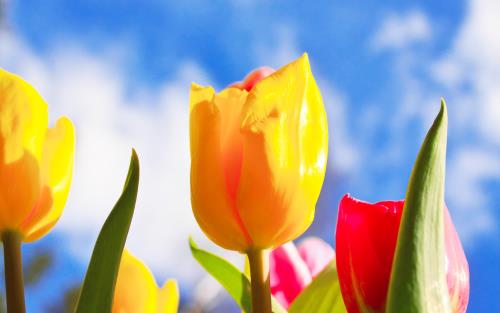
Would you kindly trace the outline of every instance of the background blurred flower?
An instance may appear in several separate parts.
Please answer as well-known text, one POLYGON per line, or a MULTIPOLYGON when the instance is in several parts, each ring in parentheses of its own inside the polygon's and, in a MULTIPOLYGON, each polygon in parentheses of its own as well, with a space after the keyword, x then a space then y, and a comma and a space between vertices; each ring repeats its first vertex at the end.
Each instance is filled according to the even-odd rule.
POLYGON ((7 231, 15 231, 20 233, 25 241, 33 241, 43 236, 55 225, 63 210, 68 194, 72 176, 75 140, 74 128, 72 123, 69 119, 64 117, 59 119, 54 128, 48 128, 48 109, 47 105, 34 88, 17 76, 0 69, 0 233, 7 231))
POLYGON ((274 247, 294 239, 305 231, 312 222, 316 203, 324 178, 327 158, 328 142, 327 120, 320 93, 311 71, 307 55, 302 57, 264 78, 271 70, 265 68, 253 73, 242 83, 216 94, 212 87, 192 86, 190 99, 191 177, 191 196, 194 215, 203 231, 217 244, 231 250, 244 251, 274 247))
POLYGON ((310 237, 301 241, 296 248, 294 242, 289 242, 279 247, 272 252, 270 258, 270 271, 271 291, 274 297, 287 309, 293 301, 300 293, 312 280, 321 271, 335 258, 335 253, 332 247, 319 238, 314 237, 310 237))
POLYGON ((151 271, 138 259, 126 250, 123 253, 115 289, 115 294, 112 313, 177 313, 179 302, 179 294, 177 284, 175 280, 168 280, 161 289, 158 287, 151 271))
MULTIPOLYGON (((345 304, 349 313, 366 312, 384 312, 390 276, 404 201, 386 201, 373 204, 360 201, 347 195, 340 201, 336 238, 337 266, 341 289, 345 304)), ((467 261, 459 239, 446 207, 445 214, 445 236, 447 280, 451 302, 455 313, 465 313, 469 297, 469 270, 467 261)))

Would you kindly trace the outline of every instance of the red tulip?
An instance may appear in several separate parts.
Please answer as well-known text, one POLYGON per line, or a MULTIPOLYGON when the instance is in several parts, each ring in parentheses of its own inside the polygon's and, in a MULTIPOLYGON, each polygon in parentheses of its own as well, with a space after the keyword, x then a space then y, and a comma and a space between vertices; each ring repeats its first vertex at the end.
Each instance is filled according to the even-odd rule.
POLYGON ((318 238, 311 237, 304 240, 296 247, 292 241, 279 247, 272 252, 270 258, 270 275, 271 293, 277 299, 286 309, 300 293, 312 280, 321 271, 334 259, 335 253, 332 247, 322 240, 318 238))
MULTIPOLYGON (((345 304, 349 313, 368 312, 384 312, 392 265, 404 201, 386 201, 373 204, 360 201, 346 195, 340 202, 336 234, 337 267, 340 285, 345 304)), ((450 298, 454 313, 462 313, 466 311, 469 295, 469 273, 468 264, 462 247, 447 208, 445 212, 445 231, 446 265, 447 280, 450 298)))

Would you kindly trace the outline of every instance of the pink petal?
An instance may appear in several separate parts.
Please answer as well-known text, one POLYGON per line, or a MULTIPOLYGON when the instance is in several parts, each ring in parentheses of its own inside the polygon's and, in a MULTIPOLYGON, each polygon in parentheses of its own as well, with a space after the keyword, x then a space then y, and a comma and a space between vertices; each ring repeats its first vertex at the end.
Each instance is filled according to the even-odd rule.
POLYGON ((335 257, 335 252, 331 246, 327 243, 321 239, 316 237, 310 237, 301 241, 298 246, 298 251, 301 257, 306 264, 313 278, 326 267, 335 257))
POLYGON ((293 243, 289 242, 276 249, 271 253, 270 260, 270 274, 271 292, 286 309, 303 289, 311 282, 312 278, 306 263, 302 259, 298 251, 293 243))

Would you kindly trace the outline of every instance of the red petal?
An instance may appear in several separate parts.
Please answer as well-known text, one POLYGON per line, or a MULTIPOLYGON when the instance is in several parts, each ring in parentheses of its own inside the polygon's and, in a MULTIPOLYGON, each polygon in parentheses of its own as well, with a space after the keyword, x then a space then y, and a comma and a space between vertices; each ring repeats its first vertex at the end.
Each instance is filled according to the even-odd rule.
POLYGON ((259 81, 272 74, 275 70, 269 67, 262 67, 253 71, 246 76, 243 82, 238 82, 234 83, 229 87, 236 87, 234 88, 244 89, 249 92, 259 81))

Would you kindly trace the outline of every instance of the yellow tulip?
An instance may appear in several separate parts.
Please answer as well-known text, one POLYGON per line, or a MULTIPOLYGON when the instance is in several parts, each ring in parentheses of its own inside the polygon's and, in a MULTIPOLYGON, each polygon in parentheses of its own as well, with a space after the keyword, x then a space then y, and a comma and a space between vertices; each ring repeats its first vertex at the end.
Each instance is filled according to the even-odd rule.
POLYGON ((234 85, 215 95, 213 87, 203 87, 193 84, 191 88, 190 101, 191 192, 192 208, 200 227, 211 240, 225 248, 243 252, 276 247, 301 235, 309 226, 314 218, 315 207, 324 178, 328 148, 327 120, 321 96, 310 68, 308 57, 305 53, 298 59, 266 77, 253 73, 247 78, 248 82, 234 85))
POLYGON ((63 210, 69 191, 72 175, 74 157, 75 137, 73 124, 68 118, 63 117, 58 120, 54 128, 48 128, 48 109, 47 105, 35 89, 19 77, 4 70, 0 69, 0 234, 7 232, 15 232, 21 235, 23 241, 33 241, 43 236, 55 225, 63 210))
POLYGON ((177 313, 179 302, 179 291, 175 280, 167 280, 163 287, 159 288, 150 270, 138 259, 125 249, 122 257, 116 284, 112 313, 177 313))

